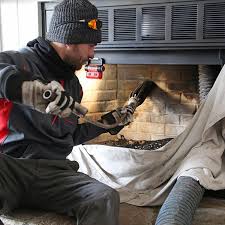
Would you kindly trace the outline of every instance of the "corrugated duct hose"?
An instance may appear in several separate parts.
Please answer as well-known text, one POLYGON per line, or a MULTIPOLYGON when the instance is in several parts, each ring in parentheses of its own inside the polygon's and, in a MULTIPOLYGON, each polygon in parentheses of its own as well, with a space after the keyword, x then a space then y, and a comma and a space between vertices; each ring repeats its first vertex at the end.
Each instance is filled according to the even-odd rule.
POLYGON ((205 189, 195 180, 190 177, 185 177, 181 177, 177 179, 177 181, 164 203, 160 210, 159 214, 156 221, 156 225, 191 225, 194 214, 203 196, 205 189))
POLYGON ((212 65, 214 66, 200 65, 198 66, 199 82, 199 94, 200 102, 202 102, 207 96, 215 81, 218 74, 221 69, 221 67, 220 66, 212 65))
MULTIPOLYGON (((204 194, 205 190, 197 181, 190 177, 181 176, 177 180, 174 186, 161 208, 157 217, 155 225, 191 225, 192 223, 193 217, 198 206, 204 194)), ((213 85, 219 70, 218 66, 213 66, 199 65, 198 69, 199 71, 199 83, 200 101, 202 101, 206 98, 208 93, 213 85)))

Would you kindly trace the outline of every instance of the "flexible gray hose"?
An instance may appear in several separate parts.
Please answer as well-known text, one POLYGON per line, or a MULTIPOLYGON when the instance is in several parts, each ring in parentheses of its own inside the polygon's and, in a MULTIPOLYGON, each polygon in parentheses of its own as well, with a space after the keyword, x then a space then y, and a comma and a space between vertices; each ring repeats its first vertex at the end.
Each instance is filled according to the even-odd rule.
POLYGON ((199 94, 200 102, 202 102, 206 98, 214 83, 221 68, 220 66, 212 65, 211 66, 207 65, 199 65, 198 68, 199 87, 199 94))
POLYGON ((178 178, 178 179, 172 190, 165 201, 159 212, 155 225, 191 225, 194 214, 203 196, 205 189, 195 180, 190 177, 184 177, 186 176, 178 178))

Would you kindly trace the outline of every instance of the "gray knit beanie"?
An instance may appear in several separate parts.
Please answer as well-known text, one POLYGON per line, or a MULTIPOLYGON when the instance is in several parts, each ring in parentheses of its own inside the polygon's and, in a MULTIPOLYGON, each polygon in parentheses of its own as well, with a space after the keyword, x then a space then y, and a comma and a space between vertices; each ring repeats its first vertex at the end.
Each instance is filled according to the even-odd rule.
POLYGON ((101 30, 99 29, 95 30, 88 27, 87 23, 81 21, 87 21, 98 18, 98 11, 96 7, 87 0, 64 0, 55 7, 52 18, 50 23, 49 30, 46 35, 46 39, 50 41, 58 42, 67 44, 90 43, 101 43, 101 30))

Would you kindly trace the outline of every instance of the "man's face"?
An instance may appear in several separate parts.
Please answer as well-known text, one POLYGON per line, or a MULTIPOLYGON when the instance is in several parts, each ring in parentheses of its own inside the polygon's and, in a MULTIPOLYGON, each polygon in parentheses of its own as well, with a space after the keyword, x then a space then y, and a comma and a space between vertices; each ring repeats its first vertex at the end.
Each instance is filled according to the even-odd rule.
POLYGON ((84 65, 89 59, 94 57, 94 50, 96 45, 94 44, 69 44, 65 46, 67 47, 66 48, 64 57, 64 61, 70 65, 71 65, 77 70, 81 69, 82 65, 84 65))

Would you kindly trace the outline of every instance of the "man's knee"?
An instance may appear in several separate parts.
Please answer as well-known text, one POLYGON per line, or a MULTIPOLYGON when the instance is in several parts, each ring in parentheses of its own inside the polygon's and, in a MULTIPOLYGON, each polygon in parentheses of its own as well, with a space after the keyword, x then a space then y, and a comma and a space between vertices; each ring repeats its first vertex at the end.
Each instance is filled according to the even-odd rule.
POLYGON ((111 204, 115 205, 119 205, 120 200, 119 193, 114 189, 102 183, 99 183, 96 189, 96 195, 100 203, 102 199, 103 203, 104 201, 108 201, 112 203, 111 204))
POLYGON ((105 185, 104 190, 102 190, 100 198, 95 202, 96 209, 98 209, 100 213, 101 214, 99 214, 102 220, 105 220, 105 224, 117 224, 117 222, 113 222, 113 221, 117 221, 118 219, 120 204, 120 200, 119 193, 114 189, 110 187, 106 186, 105 185), (104 217, 105 215, 105 219, 104 217), (112 222, 109 222, 110 221, 112 222))
POLYGON ((103 194, 108 200, 114 204, 119 205, 120 201, 119 193, 114 189, 110 187, 107 186, 107 187, 103 194))
POLYGON ((110 187, 107 186, 103 184, 99 184, 98 188, 99 192, 97 194, 96 192, 96 197, 94 201, 90 202, 84 206, 80 208, 79 213, 77 216, 78 221, 80 221, 79 225, 110 225, 118 225, 119 212, 120 200, 118 192, 110 187))

